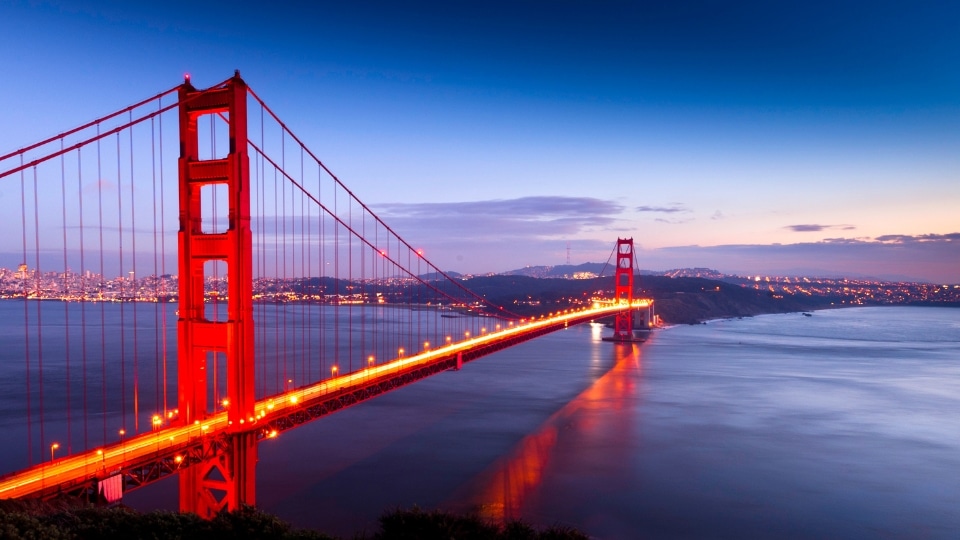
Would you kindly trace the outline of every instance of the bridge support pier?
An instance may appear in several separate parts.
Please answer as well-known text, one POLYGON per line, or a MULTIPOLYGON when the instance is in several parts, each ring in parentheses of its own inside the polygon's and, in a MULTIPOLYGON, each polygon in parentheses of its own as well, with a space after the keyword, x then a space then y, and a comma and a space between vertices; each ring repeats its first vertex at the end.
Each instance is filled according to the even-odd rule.
POLYGON ((187 468, 179 473, 180 481, 180 511, 194 513, 203 518, 210 519, 222 510, 236 510, 242 506, 255 504, 255 470, 257 459, 257 441, 255 432, 228 434, 225 440, 212 439, 204 442, 204 455, 209 457, 204 461, 187 468))

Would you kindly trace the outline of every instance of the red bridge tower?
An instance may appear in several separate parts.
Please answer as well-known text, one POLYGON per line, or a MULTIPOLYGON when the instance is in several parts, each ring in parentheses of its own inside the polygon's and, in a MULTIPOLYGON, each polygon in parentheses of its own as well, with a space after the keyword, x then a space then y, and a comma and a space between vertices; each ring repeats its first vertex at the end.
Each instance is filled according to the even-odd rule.
MULTIPOLYGON (((208 401, 209 363, 226 357, 228 420, 235 429, 254 418, 254 337, 252 299, 252 239, 250 225, 250 205, 247 128, 247 86, 238 73, 221 87, 197 91, 187 79, 180 89, 180 128, 179 189, 180 193, 178 363, 178 401, 180 422, 188 425, 203 421, 219 405, 208 401), (208 320, 204 299, 205 263, 222 260, 226 265, 228 295, 226 320, 208 320), (199 159, 198 118, 205 115, 217 115, 226 119, 229 125, 229 154, 224 158, 199 159), (202 225, 201 187, 226 185, 229 210, 226 232, 203 232, 202 225)), ((181 509, 209 518, 222 509, 235 509, 255 502, 256 439, 254 433, 230 433, 223 439, 205 441, 204 455, 218 456, 179 472, 181 509), (225 452, 214 452, 214 445, 227 448, 225 452)), ((214 189, 208 189, 203 195, 213 196, 214 189)))

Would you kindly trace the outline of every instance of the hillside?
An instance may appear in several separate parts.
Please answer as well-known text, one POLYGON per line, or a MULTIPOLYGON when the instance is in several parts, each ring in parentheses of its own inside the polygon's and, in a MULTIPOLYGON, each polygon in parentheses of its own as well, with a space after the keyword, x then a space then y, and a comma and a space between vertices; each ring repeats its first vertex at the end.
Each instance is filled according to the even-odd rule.
MULTIPOLYGON (((814 297, 781 297, 768 292, 745 288, 737 285, 701 278, 650 276, 639 276, 637 280, 638 296, 654 298, 656 311, 667 324, 691 324, 710 319, 807 310, 830 306, 830 298, 814 297)), ((539 278, 516 275, 497 275, 470 278, 465 285, 493 302, 521 315, 533 315, 583 305, 596 295, 613 296, 612 278, 577 279, 539 278)))

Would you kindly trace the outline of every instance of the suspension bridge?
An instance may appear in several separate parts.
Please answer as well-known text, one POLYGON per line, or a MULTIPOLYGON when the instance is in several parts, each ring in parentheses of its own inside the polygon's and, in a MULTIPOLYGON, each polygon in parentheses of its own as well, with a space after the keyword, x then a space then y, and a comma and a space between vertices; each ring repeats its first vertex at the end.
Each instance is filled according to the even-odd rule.
POLYGON ((304 423, 502 349, 575 324, 608 317, 614 319, 612 341, 633 341, 634 313, 652 314, 652 301, 633 298, 635 258, 632 238, 617 241, 613 296, 590 299, 576 307, 536 317, 521 317, 475 293, 431 263, 422 250, 407 242, 354 195, 237 74, 219 85, 197 90, 190 81, 85 124, 0 157, 0 199, 6 219, 0 252, 15 263, 0 270, 0 312, 9 323, 1 342, 9 359, 0 404, 8 444, 1 450, 0 498, 48 498, 68 496, 115 502, 124 492, 177 474, 181 509, 205 516, 255 502, 256 445, 304 423))

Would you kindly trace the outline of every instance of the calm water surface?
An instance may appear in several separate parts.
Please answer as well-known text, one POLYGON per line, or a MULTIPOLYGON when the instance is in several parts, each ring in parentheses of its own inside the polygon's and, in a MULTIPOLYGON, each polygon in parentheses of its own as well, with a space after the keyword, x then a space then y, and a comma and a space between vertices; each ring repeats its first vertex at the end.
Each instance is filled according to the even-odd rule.
MULTIPOLYGON (((960 538, 960 309, 891 307, 850 309, 767 316, 664 329, 642 346, 618 346, 599 341, 600 326, 582 326, 554 334, 405 388, 293 431, 260 446, 258 504, 295 523, 345 535, 372 528, 385 507, 414 505, 478 511, 491 518, 517 517, 541 525, 556 523, 576 525, 598 538, 960 538)), ((147 489, 127 497, 147 496, 147 489)))
MULTIPOLYGON (((415 505, 479 512, 493 519, 517 517, 539 525, 572 524, 599 538, 960 538, 960 309, 884 307, 819 311, 808 317, 796 313, 660 329, 642 346, 623 346, 599 341, 601 326, 584 325, 546 336, 399 390, 289 432, 260 445, 257 504, 295 523, 347 536, 359 530, 374 530, 377 516, 386 508, 415 505)), ((176 507, 176 481, 166 481, 125 495, 125 502, 139 508, 176 507)))

